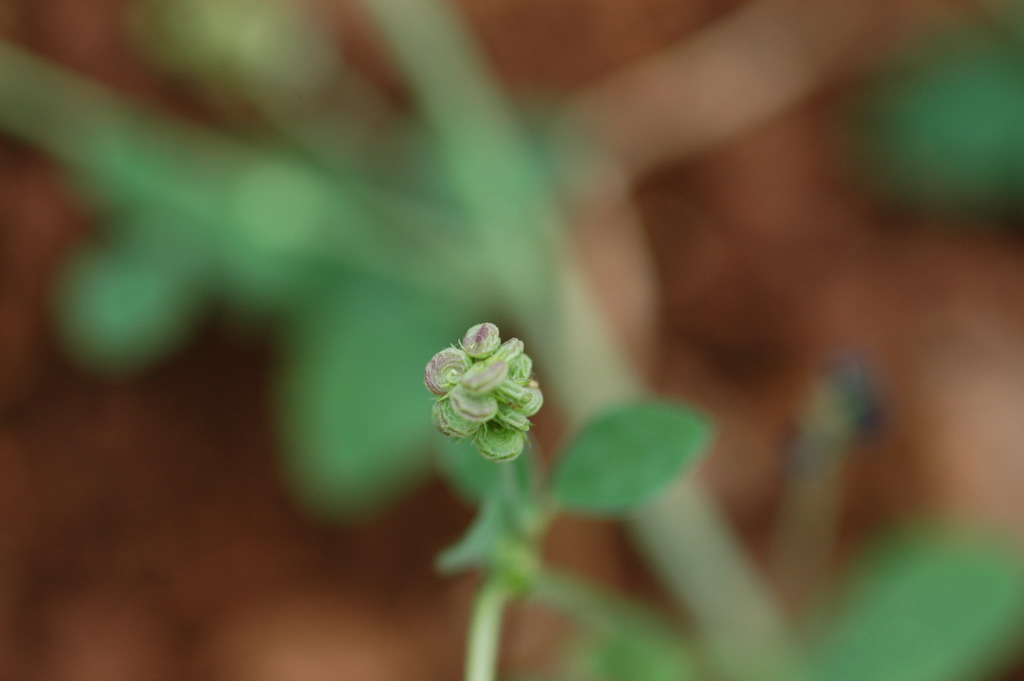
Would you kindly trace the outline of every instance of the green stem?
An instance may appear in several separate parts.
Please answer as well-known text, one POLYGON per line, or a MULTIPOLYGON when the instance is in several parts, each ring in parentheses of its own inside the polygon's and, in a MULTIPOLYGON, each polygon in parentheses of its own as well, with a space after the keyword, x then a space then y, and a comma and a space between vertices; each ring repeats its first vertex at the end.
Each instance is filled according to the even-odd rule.
POLYGON ((840 453, 821 470, 808 479, 798 479, 793 481, 783 497, 773 543, 772 565, 781 590, 798 606, 815 601, 826 580, 826 569, 833 552, 842 509, 845 460, 840 453))
POLYGON ((494 681, 496 675, 502 616, 510 595, 503 582, 491 577, 481 588, 477 595, 473 609, 468 638, 464 681, 494 681))
POLYGON ((700 624, 717 667, 730 679, 794 681, 802 678, 800 653, 772 593, 764 583, 701 485, 692 478, 685 478, 654 503, 639 513, 630 523, 631 532, 653 568, 680 602, 688 608, 700 624))
POLYGON ((619 598, 573 576, 550 569, 546 569, 537 576, 532 586, 531 597, 578 620, 593 631, 606 632, 612 629, 624 619, 637 614, 638 608, 630 601, 619 598))

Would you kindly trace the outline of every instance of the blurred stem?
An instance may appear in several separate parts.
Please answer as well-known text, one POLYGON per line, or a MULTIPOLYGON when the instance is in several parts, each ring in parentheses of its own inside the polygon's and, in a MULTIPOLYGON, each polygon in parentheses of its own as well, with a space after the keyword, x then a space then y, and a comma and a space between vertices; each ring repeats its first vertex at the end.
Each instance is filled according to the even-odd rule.
POLYGON ((27 142, 42 148, 63 161, 75 165, 80 164, 83 142, 118 125, 136 123, 135 117, 139 112, 122 102, 115 100, 101 87, 88 80, 58 68, 5 41, 0 40, 0 128, 27 142))
POLYGON ((528 150, 532 147, 513 115, 453 8, 445 2, 392 0, 364 0, 405 74, 422 111, 438 141, 444 167, 466 214, 477 249, 467 246, 464 251, 477 251, 514 317, 529 331, 540 361, 564 403, 587 416, 603 404, 639 394, 642 387, 601 321, 601 315, 556 213, 554 202, 528 150))
MULTIPOLYGON (((524 150, 529 147, 500 91, 451 5, 437 1, 366 0, 367 6, 404 72, 426 118, 438 134, 452 183, 462 201, 486 257, 513 312, 535 340, 546 369, 551 373, 572 426, 577 428, 605 403, 638 396, 642 385, 614 341, 561 226, 557 224, 553 202, 524 150), (529 263, 553 277, 554 302, 542 296, 544 289, 523 278, 529 263)), ((734 681, 798 680, 798 653, 779 608, 710 500, 696 482, 687 479, 674 492, 636 517, 631 526, 642 549, 680 602, 692 608, 721 672, 734 681)))
POLYGON ((551 218, 543 201, 544 191, 514 119, 503 103, 503 97, 479 58, 468 32, 457 29, 459 22, 452 7, 442 2, 408 2, 404 0, 367 0, 365 4, 410 82, 416 100, 438 141, 441 167, 461 201, 482 256, 492 265, 491 275, 514 311, 520 314, 533 308, 543 283, 536 280, 536 274, 547 270, 537 262, 538 245, 551 218))
POLYGON ((509 598, 509 592, 505 584, 495 577, 491 577, 483 585, 477 595, 474 605, 468 635, 465 674, 465 681, 494 681, 496 677, 498 655, 503 612, 509 598))
POLYGON ((800 653, 772 593, 764 583, 714 504, 697 480, 685 477, 667 493, 637 514, 630 522, 630 530, 653 568, 680 602, 689 609, 700 624, 717 667, 728 679, 794 681, 802 678, 800 653))
POLYGON ((773 568, 783 593, 800 602, 813 601, 824 582, 825 569, 834 547, 843 499, 843 473, 845 469, 845 457, 837 456, 825 468, 808 479, 796 479, 783 499, 773 544, 773 568))
POLYGON ((637 608, 634 604, 604 591, 597 587, 573 576, 554 570, 546 569, 537 576, 532 586, 531 597, 548 606, 568 614, 589 628, 597 632, 605 633, 623 623, 623 619, 636 614, 637 608))

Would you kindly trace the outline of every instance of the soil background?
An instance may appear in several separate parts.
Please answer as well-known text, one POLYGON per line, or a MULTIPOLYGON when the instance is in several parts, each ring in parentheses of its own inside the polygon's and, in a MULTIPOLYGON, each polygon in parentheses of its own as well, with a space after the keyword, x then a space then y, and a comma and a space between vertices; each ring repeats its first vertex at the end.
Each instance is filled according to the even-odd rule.
MULTIPOLYGON (((49 309, 54 271, 94 227, 52 160, 22 144, 0 138, 0 681, 273 681, 457 679, 473 578, 441 579, 431 567, 434 554, 460 534, 471 514, 436 480, 364 525, 341 527, 314 522, 288 498, 280 478, 270 390, 275 357, 269 344, 211 320, 202 335, 152 373, 116 383, 75 369, 57 349, 49 309)), ((884 207, 852 178, 843 150, 842 114, 858 75, 848 73, 823 80, 807 97, 711 149, 645 172, 632 188, 656 272, 655 344, 641 359, 659 392, 694 400, 715 415, 723 435, 703 472, 755 555, 761 556, 775 519, 787 469, 783 457, 809 393, 830 357, 850 350, 870 359, 884 387, 885 428, 855 456, 845 481, 840 566, 849 551, 877 529, 926 512, 1022 534, 1024 367, 1024 249, 1006 224, 967 231, 884 207)), ((524 97, 556 99, 697 33, 744 3, 718 0, 462 0, 461 5, 510 91, 524 97)), ((125 35, 126 0, 2 0, 0 26, 5 37, 135 98, 199 119, 211 117, 183 86, 147 67, 125 35)), ((615 525, 569 519, 556 526, 549 547, 552 560, 624 591, 666 602, 615 525)), ((847 58, 871 62, 930 18, 929 2, 875 2, 869 30, 847 58)), ((565 624, 542 613, 517 609, 508 628, 508 663, 527 669, 546 660, 565 624)), ((353 63, 384 85, 399 89, 359 10, 325 2, 317 9, 337 23, 353 63)), ((558 424, 542 424, 541 437, 554 438, 558 424)))

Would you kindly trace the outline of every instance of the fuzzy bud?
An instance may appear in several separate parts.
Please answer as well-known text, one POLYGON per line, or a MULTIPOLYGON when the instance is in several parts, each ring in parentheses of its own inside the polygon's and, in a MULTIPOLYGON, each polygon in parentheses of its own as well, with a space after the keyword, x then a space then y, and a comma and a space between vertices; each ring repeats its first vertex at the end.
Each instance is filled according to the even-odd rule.
POLYGON ((484 457, 493 461, 508 461, 517 457, 524 449, 526 438, 525 433, 519 430, 513 430, 494 423, 488 423, 478 430, 474 442, 477 449, 484 457))
POLYGON ((524 350, 524 344, 519 338, 512 338, 503 343, 494 353, 491 358, 493 360, 501 360, 510 363, 514 360, 522 355, 524 350))
POLYGON ((478 363, 472 366, 462 377, 460 383, 469 392, 478 396, 490 393, 504 382, 508 375, 508 365, 502 361, 493 362, 489 360, 488 363, 478 363))
POLYGON ((533 364, 532 359, 525 353, 520 355, 510 362, 509 367, 509 376, 514 382, 525 385, 530 381, 533 371, 533 364))
POLYGON ((475 359, 482 359, 491 355, 501 344, 500 335, 498 327, 491 323, 481 323, 468 329, 462 340, 462 347, 469 356, 475 359))
POLYGON ((487 395, 475 395, 459 385, 449 393, 449 400, 455 412, 465 420, 475 423, 483 423, 490 420, 497 414, 498 404, 494 397, 487 395))
POLYGON ((525 447, 527 432, 531 427, 530 417, 540 409, 543 403, 543 396, 533 376, 533 361, 525 354, 523 341, 513 337, 502 343, 497 326, 490 323, 481 323, 469 328, 457 347, 448 348, 436 354, 427 365, 424 375, 425 386, 435 395, 432 416, 433 425, 443 434, 458 439, 470 437, 481 455, 492 461, 508 461, 518 457, 525 447))
POLYGON ((479 423, 472 422, 464 418, 455 411, 450 400, 440 400, 434 403, 432 418, 434 426, 442 433, 457 439, 463 439, 473 434, 479 427, 479 423))
POLYGON ((521 403, 517 403, 518 409, 525 417, 530 417, 536 414, 543 405, 544 401, 543 394, 539 387, 532 385, 527 388, 529 395, 527 399, 521 403))
POLYGON ((439 396, 447 394, 449 390, 457 384, 465 372, 469 369, 472 362, 464 351, 454 348, 447 348, 434 355, 426 367, 424 376, 425 384, 432 393, 439 396))
POLYGON ((527 416, 507 404, 501 403, 497 414, 495 417, 495 421, 504 426, 510 429, 523 431, 524 432, 528 431, 531 425, 527 416))
POLYGON ((505 381, 495 389, 495 396, 507 403, 518 406, 530 401, 531 397, 528 388, 509 379, 505 381))

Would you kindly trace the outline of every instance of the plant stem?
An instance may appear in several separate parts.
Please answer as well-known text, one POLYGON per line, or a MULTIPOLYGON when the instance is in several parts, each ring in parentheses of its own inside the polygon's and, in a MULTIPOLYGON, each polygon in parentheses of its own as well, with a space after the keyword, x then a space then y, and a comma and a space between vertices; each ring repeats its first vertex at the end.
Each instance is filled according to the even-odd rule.
POLYGON ((773 543, 772 565, 781 590, 800 606, 815 601, 826 581, 827 567, 833 552, 843 503, 843 476, 845 469, 845 461, 841 455, 809 479, 798 479, 792 482, 783 497, 773 543))
POLYGON ((550 569, 546 569, 538 575, 533 584, 531 596, 546 605, 570 615, 590 629, 599 632, 605 632, 612 629, 626 617, 636 615, 640 609, 630 601, 617 597, 573 576, 550 569))
POLYGON ((772 593, 761 580, 715 507, 698 482, 691 478, 684 478, 668 492, 637 515, 630 523, 632 534, 655 570, 679 601, 691 611, 700 625, 717 667, 730 679, 752 680, 763 679, 793 681, 802 678, 800 653, 772 593))
POLYGON ((502 616, 509 597, 508 589, 501 580, 491 577, 483 585, 478 593, 474 604, 468 637, 465 670, 465 681, 494 681, 496 675, 502 616))

